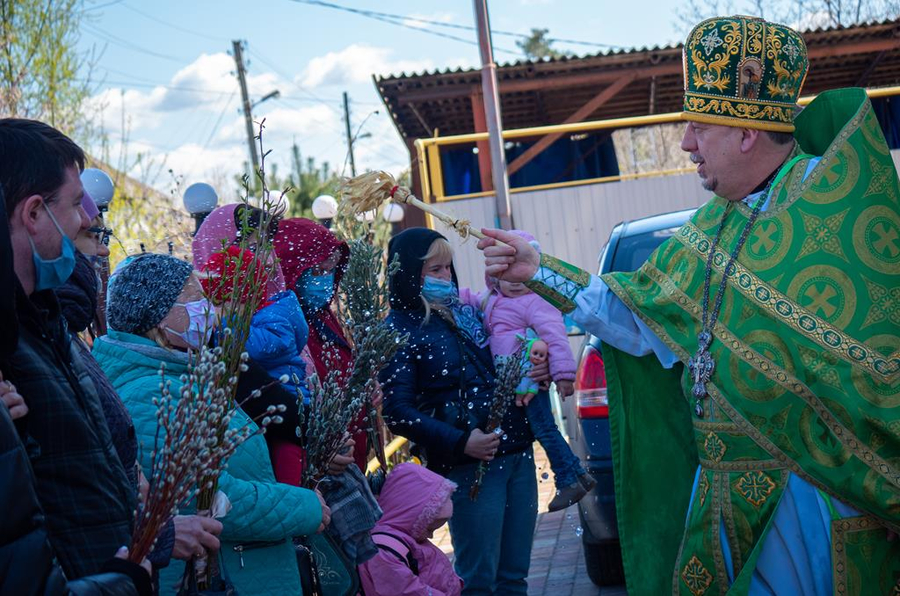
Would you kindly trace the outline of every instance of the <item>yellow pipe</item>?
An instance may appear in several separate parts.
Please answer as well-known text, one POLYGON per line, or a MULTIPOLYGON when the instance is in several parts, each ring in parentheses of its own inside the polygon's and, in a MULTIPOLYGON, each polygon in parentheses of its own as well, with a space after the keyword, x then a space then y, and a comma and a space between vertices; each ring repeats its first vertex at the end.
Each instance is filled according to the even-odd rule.
MULTIPOLYGON (((389 458, 400 449, 403 445, 407 443, 407 438, 397 436, 385 447, 385 458, 389 458)), ((374 473, 378 469, 380 468, 380 463, 376 457, 368 461, 366 472, 368 474, 374 473)))
MULTIPOLYGON (((511 189, 511 194, 571 187, 592 184, 596 184, 628 180, 632 180, 694 172, 695 167, 686 167, 646 172, 577 180, 521 187, 511 189)), ((439 202, 445 202, 482 197, 493 196, 493 191, 482 192, 448 196, 436 199, 439 202)))
MULTIPOLYGON (((662 114, 574 123, 523 128, 503 131, 502 135, 503 139, 512 139, 547 135, 557 133, 565 134, 614 128, 627 128, 677 122, 681 121, 681 112, 671 112, 662 114)), ((444 145, 470 143, 487 140, 489 133, 471 133, 460 135, 423 139, 424 145, 444 145)), ((873 89, 866 89, 869 98, 878 98, 896 95, 900 95, 900 86, 873 89)), ((807 105, 814 99, 815 95, 802 97, 797 101, 801 105, 807 105)))

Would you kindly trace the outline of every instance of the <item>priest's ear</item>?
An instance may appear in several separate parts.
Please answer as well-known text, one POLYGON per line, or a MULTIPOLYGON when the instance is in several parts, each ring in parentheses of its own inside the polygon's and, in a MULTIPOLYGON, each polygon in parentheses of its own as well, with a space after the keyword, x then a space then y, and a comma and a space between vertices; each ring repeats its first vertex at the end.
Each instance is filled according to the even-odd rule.
POLYGON ((740 148, 742 153, 746 154, 752 152, 758 146, 761 141, 761 137, 764 135, 764 131, 748 128, 741 129, 742 132, 740 148))

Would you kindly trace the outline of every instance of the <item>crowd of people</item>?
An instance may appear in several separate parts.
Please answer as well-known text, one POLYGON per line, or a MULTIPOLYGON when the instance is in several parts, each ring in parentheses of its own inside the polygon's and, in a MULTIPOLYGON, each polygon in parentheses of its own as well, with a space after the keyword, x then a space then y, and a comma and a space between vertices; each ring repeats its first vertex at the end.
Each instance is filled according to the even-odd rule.
POLYGON ((573 392, 574 361, 566 343, 561 310, 604 341, 620 534, 628 588, 635 594, 783 594, 896 593, 900 576, 898 322, 890 292, 900 284, 895 228, 900 228, 900 182, 871 105, 861 88, 825 92, 799 113, 797 103, 809 63, 802 37, 790 28, 748 16, 703 20, 685 41, 685 149, 697 165, 702 185, 716 194, 636 272, 594 276, 542 252, 534 237, 520 231, 484 230, 486 287, 480 293, 459 286, 448 239, 431 229, 409 228, 391 238, 386 257, 400 266, 389 280, 390 324, 407 340, 379 375, 384 424, 411 441, 417 460, 393 466, 376 495, 363 472, 371 449, 365 412, 346 429, 343 447, 309 489, 300 411, 316 408, 307 381, 312 374, 348 377, 354 369, 352 344, 332 308, 350 255, 347 244, 310 219, 276 220, 247 203, 226 204, 210 214, 193 239, 191 263, 167 254, 132 254, 115 268, 104 291, 101 277, 109 229, 79 180, 85 157, 78 145, 47 124, 23 119, 0 119, 0 302, 5 321, 0 331, 0 509, 0 594, 200 594, 194 572, 198 561, 215 561, 222 594, 302 594, 319 589, 309 547, 319 535, 365 596, 525 594, 538 506, 533 444, 537 438, 548 453, 558 489, 548 508, 561 509, 583 498, 595 484, 554 427, 547 402, 551 380, 563 397, 573 392), (199 511, 188 502, 164 524, 146 561, 130 562, 127 548, 147 494, 160 391, 159 370, 184 383, 192 352, 207 344, 209 327, 229 332, 236 321, 220 314, 243 304, 254 305, 231 425, 235 429, 276 410, 284 419, 238 447, 217 481, 225 505, 199 511), (265 292, 257 308, 241 288, 210 283, 244 275, 265 292), (511 357, 524 369, 513 397, 497 389, 511 357), (454 563, 428 540, 449 521, 454 563), (488 425, 497 397, 512 401, 496 430, 488 425), (234 261, 265 260, 265 275, 235 270, 234 261), (274 257, 260 258, 257 247, 272 242, 274 257))
POLYGON ((300 485, 306 463, 299 411, 313 408, 308 377, 337 369, 342 380, 353 370, 353 347, 332 307, 349 257, 349 246, 321 224, 302 218, 279 220, 244 202, 220 206, 206 218, 193 238, 191 262, 169 254, 141 253, 128 256, 107 275, 110 229, 78 178, 86 159, 80 147, 60 132, 36 120, 0 119, 0 187, 3 193, 3 299, 9 325, 4 327, 2 359, 3 488, 0 500, 15 520, 2 526, 0 593, 196 593, 195 563, 214 559, 224 585, 241 594, 301 594, 308 571, 302 563, 303 536, 327 535, 366 595, 525 593, 538 502, 532 444, 537 435, 547 445, 561 486, 550 507, 560 509, 585 496, 593 482, 562 440, 549 414, 548 383, 555 378, 563 395, 571 393, 574 365, 560 313, 544 309, 538 320, 517 320, 515 303, 530 292, 522 286, 506 287, 493 278, 481 294, 458 288, 448 241, 435 231, 415 227, 393 237, 386 257, 400 259, 400 271, 389 280, 391 310, 387 323, 410 335, 408 342, 380 374, 384 421, 393 432, 410 438, 417 461, 392 467, 376 496, 364 474, 371 449, 365 411, 348 429, 344 447, 312 489, 300 485), (215 338, 207 332, 237 324, 224 315, 251 299, 247 287, 264 288, 250 320, 245 350, 249 358, 237 384, 231 429, 251 425, 274 406, 283 419, 240 445, 219 476, 217 487, 227 503, 226 511, 200 511, 187 502, 166 522, 146 560, 137 565, 126 558, 136 519, 147 497, 159 427, 160 370, 174 383, 170 394, 180 396, 194 353, 215 338), (553 347, 549 361, 527 362, 529 380, 495 433, 484 431, 495 390, 495 359, 509 358, 517 334, 542 334, 553 347), (456 564, 427 539, 449 520, 456 564), (477 501, 468 495, 479 462, 490 462, 477 501), (248 269, 264 239, 272 249, 264 268, 248 269), (41 569, 17 567, 14 560, 41 562, 41 569))

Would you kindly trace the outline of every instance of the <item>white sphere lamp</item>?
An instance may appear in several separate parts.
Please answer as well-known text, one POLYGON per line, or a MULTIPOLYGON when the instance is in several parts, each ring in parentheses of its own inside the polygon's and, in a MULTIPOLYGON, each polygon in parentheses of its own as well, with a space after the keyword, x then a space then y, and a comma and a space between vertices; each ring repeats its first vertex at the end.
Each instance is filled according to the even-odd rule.
POLYGON ((101 170, 96 168, 86 168, 81 174, 80 178, 85 191, 90 195, 101 212, 105 212, 113 198, 114 194, 114 185, 112 180, 108 174, 101 170))
POLYGON ((329 220, 334 218, 337 214, 338 205, 336 200, 333 196, 327 195, 320 195, 313 200, 312 207, 313 215, 320 220, 329 220))
POLYGON ((383 207, 382 216, 385 220, 391 223, 397 223, 403 220, 405 214, 402 206, 396 203, 390 202, 383 207))

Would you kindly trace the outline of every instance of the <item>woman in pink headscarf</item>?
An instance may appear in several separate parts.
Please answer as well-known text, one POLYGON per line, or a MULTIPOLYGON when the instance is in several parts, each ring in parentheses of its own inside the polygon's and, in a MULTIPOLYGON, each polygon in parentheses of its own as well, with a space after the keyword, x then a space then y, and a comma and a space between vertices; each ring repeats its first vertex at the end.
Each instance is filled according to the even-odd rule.
POLYGON ((404 463, 394 468, 388 475, 378 501, 384 514, 370 534, 379 549, 378 554, 359 567, 360 578, 365 596, 460 596, 464 582, 456 575, 447 556, 436 546, 429 541, 435 531, 448 521, 453 511, 451 496, 456 488, 456 484, 422 466, 411 463, 404 463))

